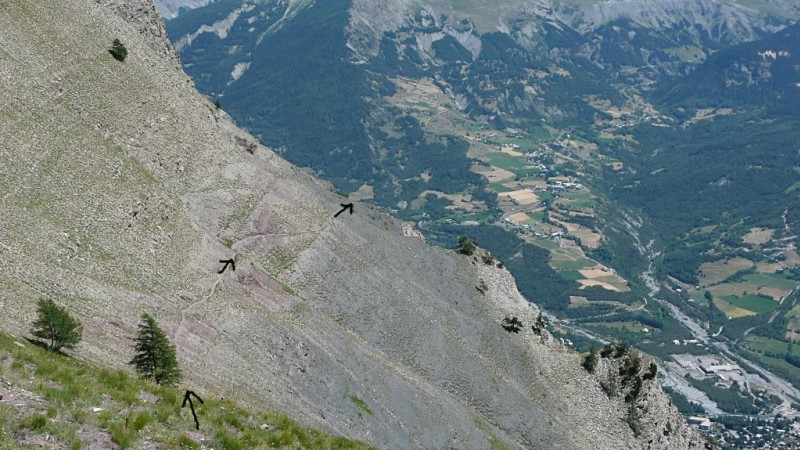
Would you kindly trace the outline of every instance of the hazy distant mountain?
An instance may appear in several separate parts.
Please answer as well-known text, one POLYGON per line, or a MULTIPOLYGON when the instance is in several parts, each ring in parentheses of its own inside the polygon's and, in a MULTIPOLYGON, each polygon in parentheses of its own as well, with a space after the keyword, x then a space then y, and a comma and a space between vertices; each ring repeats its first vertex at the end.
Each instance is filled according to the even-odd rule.
POLYGON ((724 49, 711 56, 700 66, 689 75, 663 84, 655 94, 661 103, 674 107, 680 106, 691 109, 710 107, 718 108, 727 107, 738 109, 745 107, 759 107, 771 110, 780 109, 785 114, 797 114, 800 110, 800 48, 800 24, 795 24, 760 40, 724 49))

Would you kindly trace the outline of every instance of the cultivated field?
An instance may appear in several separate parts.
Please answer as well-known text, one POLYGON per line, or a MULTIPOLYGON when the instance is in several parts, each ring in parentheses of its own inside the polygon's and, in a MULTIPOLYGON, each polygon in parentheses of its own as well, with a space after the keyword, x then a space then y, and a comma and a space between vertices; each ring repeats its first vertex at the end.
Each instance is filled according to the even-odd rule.
POLYGON ((753 267, 752 261, 742 258, 736 258, 702 264, 698 272, 698 277, 700 280, 700 286, 704 287, 721 282, 734 274, 738 271, 749 269, 753 267))
POLYGON ((764 228, 752 228, 742 239, 745 243, 753 245, 761 245, 771 240, 775 231, 774 229, 764 228))
POLYGON ((498 193, 499 196, 506 196, 512 199, 520 205, 528 205, 535 204, 539 202, 539 198, 533 190, 529 189, 523 189, 519 190, 498 193))

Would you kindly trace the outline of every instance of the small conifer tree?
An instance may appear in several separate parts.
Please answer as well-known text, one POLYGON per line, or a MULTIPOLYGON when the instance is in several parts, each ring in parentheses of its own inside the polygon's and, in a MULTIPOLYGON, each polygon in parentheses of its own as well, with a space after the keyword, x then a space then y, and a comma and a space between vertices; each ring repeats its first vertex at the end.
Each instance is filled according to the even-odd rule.
POLYGON ((178 365, 174 346, 170 345, 166 335, 158 326, 153 317, 147 314, 143 314, 138 329, 137 337, 135 339, 135 356, 130 362, 141 377, 154 380, 158 384, 166 385, 173 384, 179 381, 182 376, 178 365))
POLYGON ((458 241, 459 245, 457 252, 462 254, 469 255, 473 255, 476 248, 476 243, 466 236, 461 236, 458 241))
POLYGON ((127 50, 123 43, 118 39, 114 39, 111 50, 109 48, 109 53, 117 60, 121 62, 125 60, 128 54, 127 50))
POLYGON ((82 324, 69 315, 66 309, 55 304, 51 299, 43 299, 38 300, 37 307, 37 318, 34 322, 32 327, 31 332, 35 337, 46 340, 49 349, 56 352, 63 348, 73 349, 82 339, 82 324))
POLYGON ((502 327, 509 332, 518 333, 521 329, 523 327, 523 323, 515 316, 510 317, 506 316, 501 323, 502 327))
POLYGON ((584 357, 582 365, 588 372, 593 373, 596 367, 598 359, 598 352, 594 344, 592 344, 588 355, 584 357))
POLYGON ((540 310, 535 320, 534 327, 540 331, 546 329, 547 325, 545 321, 541 312, 540 310))

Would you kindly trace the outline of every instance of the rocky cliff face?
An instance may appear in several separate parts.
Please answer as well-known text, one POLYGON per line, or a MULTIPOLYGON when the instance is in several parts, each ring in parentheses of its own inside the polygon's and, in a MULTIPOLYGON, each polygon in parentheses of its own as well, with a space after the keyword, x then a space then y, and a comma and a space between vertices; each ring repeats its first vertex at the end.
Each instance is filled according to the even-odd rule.
POLYGON ((605 394, 599 380, 579 366, 580 356, 531 327, 539 311, 518 294, 513 279, 505 270, 476 258, 428 246, 391 217, 359 203, 353 215, 334 216, 343 200, 325 184, 300 172, 233 125, 229 117, 195 91, 189 78, 176 68, 176 61, 149 1, 21 0, 0 5, 4 61, 0 68, 3 119, 0 123, 0 327, 24 336, 33 316, 35 299, 46 295, 69 307, 85 325, 85 341, 77 351, 83 356, 121 367, 131 358, 130 337, 141 312, 153 313, 176 345, 189 387, 208 395, 236 396, 258 407, 276 407, 306 423, 389 448, 487 448, 502 445, 533 448, 686 448, 698 445, 698 439, 668 406, 642 411, 644 432, 636 436, 619 399, 605 394), (115 61, 106 50, 116 37, 129 48, 126 62, 115 61), (507 333, 499 324, 505 316, 517 316, 526 326, 518 333, 507 333), (676 431, 650 443, 643 439, 658 432, 668 419, 676 431), (236 270, 218 274, 220 259, 236 258, 236 270))
POLYGON ((151 45, 158 55, 167 57, 179 64, 178 57, 178 53, 170 43, 167 34, 166 28, 163 20, 155 4, 151 2, 143 2, 124 0, 95 0, 99 4, 113 12, 123 20, 136 28, 140 34, 144 35, 148 44, 151 45))
POLYGON ((675 425, 683 423, 685 419, 676 411, 671 400, 660 387, 657 379, 659 368, 651 358, 622 344, 609 344, 600 351, 594 372, 603 390, 610 397, 618 400, 621 406, 627 410, 625 420, 639 438, 646 443, 646 448, 661 448, 665 446, 675 448, 691 448, 697 436, 685 427, 675 425))
POLYGON ((213 2, 213 0, 157 0, 155 4, 162 16, 167 19, 173 18, 179 14, 182 9, 188 10, 201 7, 213 2))

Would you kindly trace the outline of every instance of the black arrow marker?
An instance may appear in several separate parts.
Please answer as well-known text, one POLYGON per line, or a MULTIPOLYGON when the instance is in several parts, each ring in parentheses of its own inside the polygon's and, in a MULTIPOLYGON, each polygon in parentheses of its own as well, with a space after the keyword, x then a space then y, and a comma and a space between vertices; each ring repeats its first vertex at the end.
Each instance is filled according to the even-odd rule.
POLYGON ((217 272, 220 273, 220 274, 224 272, 230 263, 231 267, 232 265, 232 270, 235 271, 235 264, 233 259, 228 259, 230 260, 219 260, 220 263, 224 263, 225 264, 222 269, 217 272))
POLYGON ((353 204, 351 203, 347 204, 339 204, 344 208, 337 213, 336 213, 334 217, 338 217, 341 213, 349 209, 349 213, 352 214, 353 214, 353 204))
POLYGON ((203 400, 192 391, 187 390, 183 401, 182 408, 186 406, 187 400, 188 402, 196 425, 196 429, 199 430, 199 422, 190 396, 194 396, 202 405, 204 403, 203 400))

